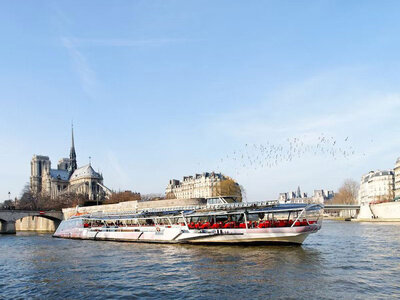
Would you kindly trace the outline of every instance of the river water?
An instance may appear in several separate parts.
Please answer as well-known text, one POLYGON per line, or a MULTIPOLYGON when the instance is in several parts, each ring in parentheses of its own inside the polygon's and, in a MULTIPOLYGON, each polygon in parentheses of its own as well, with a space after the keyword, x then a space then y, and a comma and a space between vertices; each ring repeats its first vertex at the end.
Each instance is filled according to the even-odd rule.
POLYGON ((302 246, 206 246, 143 244, 55 239, 48 234, 37 234, 19 233, 15 235, 0 235, 0 298, 81 298, 85 299, 104 298, 219 299, 266 299, 270 298, 293 299, 390 299, 400 296, 400 223, 364 223, 325 221, 322 230, 316 234, 310 235, 302 246))

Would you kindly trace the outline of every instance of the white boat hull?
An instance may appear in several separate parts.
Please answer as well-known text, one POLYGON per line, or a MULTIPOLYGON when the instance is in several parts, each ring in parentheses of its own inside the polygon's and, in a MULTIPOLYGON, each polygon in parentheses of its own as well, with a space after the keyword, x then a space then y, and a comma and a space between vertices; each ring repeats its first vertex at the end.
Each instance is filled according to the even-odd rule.
POLYGON ((321 228, 321 223, 307 226, 279 228, 247 229, 208 229, 204 230, 188 229, 185 227, 145 227, 133 229, 131 228, 111 228, 107 229, 103 228, 98 229, 94 228, 89 229, 81 228, 54 233, 54 237, 79 239, 98 240, 123 241, 128 242, 144 242, 167 243, 190 243, 194 244, 203 243, 223 244, 258 243, 285 243, 302 244, 309 234, 316 232, 321 228))

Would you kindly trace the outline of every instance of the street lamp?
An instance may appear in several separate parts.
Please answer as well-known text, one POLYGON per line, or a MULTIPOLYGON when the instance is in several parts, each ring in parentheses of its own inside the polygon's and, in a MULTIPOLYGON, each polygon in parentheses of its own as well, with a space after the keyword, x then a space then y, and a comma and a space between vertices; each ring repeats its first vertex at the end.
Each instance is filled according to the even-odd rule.
POLYGON ((9 191, 8 194, 8 204, 10 208, 9 208, 10 210, 12 205, 11 202, 11 196, 10 198, 11 193, 9 191))

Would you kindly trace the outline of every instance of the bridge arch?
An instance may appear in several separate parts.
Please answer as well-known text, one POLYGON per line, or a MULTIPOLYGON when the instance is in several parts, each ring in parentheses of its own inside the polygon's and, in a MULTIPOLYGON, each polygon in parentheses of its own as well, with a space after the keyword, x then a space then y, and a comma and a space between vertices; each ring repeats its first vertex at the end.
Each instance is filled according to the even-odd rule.
POLYGON ((20 217, 16 219, 15 220, 15 221, 28 217, 39 217, 44 218, 49 220, 61 222, 63 220, 58 217, 53 216, 44 214, 39 214, 41 213, 33 212, 35 213, 30 213, 20 217))
POLYGON ((7 222, 6 220, 0 218, 0 233, 1 233, 3 229, 7 222))
POLYGON ((40 213, 31 213, 33 214, 28 214, 19 218, 15 220, 16 231, 48 231, 50 232, 55 231, 60 224, 62 220, 59 218, 53 216, 38 214, 40 213))
POLYGON ((3 219, 0 219, 0 234, 15 234, 15 221, 3 219))

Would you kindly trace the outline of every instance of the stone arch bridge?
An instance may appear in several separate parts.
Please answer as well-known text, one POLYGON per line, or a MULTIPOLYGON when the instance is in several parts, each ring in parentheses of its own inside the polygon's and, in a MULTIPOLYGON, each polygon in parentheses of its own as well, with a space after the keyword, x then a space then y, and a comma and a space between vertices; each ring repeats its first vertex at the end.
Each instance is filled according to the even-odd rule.
POLYGON ((2 234, 6 233, 7 234, 16 234, 16 221, 21 219, 25 217, 32 216, 41 217, 49 219, 55 222, 56 228, 63 219, 63 213, 60 211, 39 211, 17 210, 0 210, 0 217, 1 227, 0 233, 2 234))

